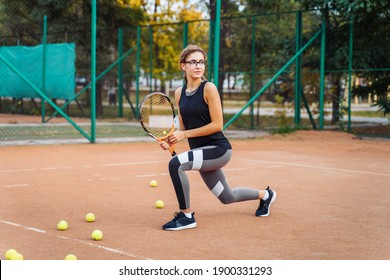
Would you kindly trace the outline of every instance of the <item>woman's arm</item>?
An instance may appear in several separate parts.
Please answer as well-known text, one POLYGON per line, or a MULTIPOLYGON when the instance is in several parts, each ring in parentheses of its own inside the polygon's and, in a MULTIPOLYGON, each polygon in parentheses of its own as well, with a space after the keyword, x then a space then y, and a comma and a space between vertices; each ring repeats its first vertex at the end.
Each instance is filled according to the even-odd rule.
POLYGON ((177 89, 176 88, 175 95, 175 99, 178 115, 177 114, 179 121, 179 126, 181 126, 177 129, 180 131, 184 131, 185 129, 185 128, 180 112, 180 108, 179 104, 181 95, 182 87, 181 87, 177 89))

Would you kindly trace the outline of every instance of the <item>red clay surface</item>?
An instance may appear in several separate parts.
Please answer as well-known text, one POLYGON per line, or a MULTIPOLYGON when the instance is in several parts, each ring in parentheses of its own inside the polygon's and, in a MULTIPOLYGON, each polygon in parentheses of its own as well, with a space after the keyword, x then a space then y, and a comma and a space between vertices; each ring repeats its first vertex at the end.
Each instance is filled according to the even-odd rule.
MULTIPOLYGON (((390 259, 390 141, 360 140, 346 133, 301 131, 287 136, 278 135, 249 140, 232 140, 234 150, 232 160, 224 169, 230 185, 263 188, 270 185, 278 194, 269 217, 261 218, 253 216, 259 202, 252 201, 223 205, 211 194, 197 172, 190 172, 192 207, 196 214, 198 228, 176 232, 161 231, 161 225, 170 220, 177 207, 175 196, 167 171, 167 165, 170 155, 160 149, 156 143, 84 144, 33 146, 0 146, 0 259, 4 259, 4 252, 12 247, 23 254, 25 259, 63 259, 68 254, 73 253, 80 259, 95 260, 126 259, 130 260, 149 259, 165 260, 176 259, 279 259, 283 260, 300 259, 390 259), (104 234, 103 240, 95 241, 90 238, 93 229, 101 229, 104 234), (68 231, 58 231, 55 226, 61 218, 69 222, 68 231), (91 223, 84 222, 84 216, 89 212, 96 214, 96 221, 91 223), (159 198, 165 201, 165 209, 155 209, 154 204, 159 198), (155 188, 148 186, 151 179, 156 179, 160 185, 155 188)), ((187 147, 185 142, 177 146, 178 153, 187 147)))

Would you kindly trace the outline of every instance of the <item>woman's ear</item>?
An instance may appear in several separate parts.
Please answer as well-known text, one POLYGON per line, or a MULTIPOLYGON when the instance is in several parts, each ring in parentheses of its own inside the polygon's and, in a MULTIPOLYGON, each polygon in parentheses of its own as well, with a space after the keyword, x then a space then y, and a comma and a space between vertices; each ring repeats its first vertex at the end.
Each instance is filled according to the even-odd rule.
POLYGON ((183 72, 185 72, 185 64, 184 63, 180 63, 180 67, 183 72))

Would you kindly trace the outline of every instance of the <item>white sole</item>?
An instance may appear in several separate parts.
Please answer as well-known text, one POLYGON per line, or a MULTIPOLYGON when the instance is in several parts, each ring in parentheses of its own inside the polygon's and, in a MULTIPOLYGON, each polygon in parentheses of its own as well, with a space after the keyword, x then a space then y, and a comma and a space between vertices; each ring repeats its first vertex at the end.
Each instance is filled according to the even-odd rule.
POLYGON ((173 228, 167 228, 163 230, 172 231, 177 231, 187 229, 195 228, 197 226, 196 222, 185 226, 184 226, 173 228))

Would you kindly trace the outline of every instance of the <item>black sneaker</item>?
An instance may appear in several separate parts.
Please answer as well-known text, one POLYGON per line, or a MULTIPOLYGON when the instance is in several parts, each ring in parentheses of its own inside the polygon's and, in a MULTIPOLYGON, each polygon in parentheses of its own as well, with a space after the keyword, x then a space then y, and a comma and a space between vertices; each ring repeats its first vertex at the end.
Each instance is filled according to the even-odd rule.
POLYGON ((174 217, 172 221, 169 222, 162 226, 162 229, 174 231, 186 229, 195 228, 197 224, 196 223, 194 216, 195 213, 192 213, 192 217, 191 218, 187 218, 187 216, 182 212, 176 212, 174 217))
POLYGON ((267 192, 268 190, 269 196, 266 200, 261 199, 260 202, 258 209, 256 211, 255 215, 257 216, 264 217, 269 216, 270 212, 270 207, 276 198, 276 192, 272 191, 269 187, 266 188, 267 192))

